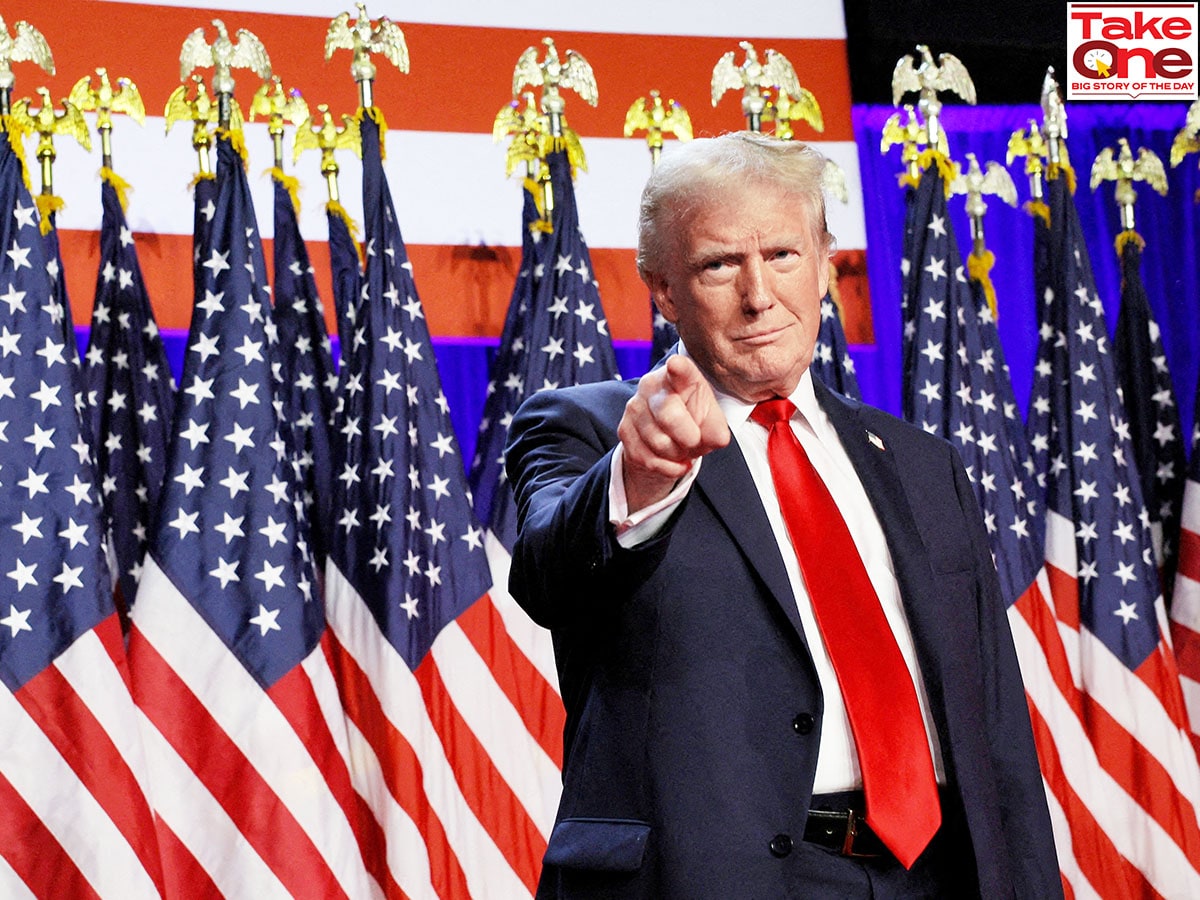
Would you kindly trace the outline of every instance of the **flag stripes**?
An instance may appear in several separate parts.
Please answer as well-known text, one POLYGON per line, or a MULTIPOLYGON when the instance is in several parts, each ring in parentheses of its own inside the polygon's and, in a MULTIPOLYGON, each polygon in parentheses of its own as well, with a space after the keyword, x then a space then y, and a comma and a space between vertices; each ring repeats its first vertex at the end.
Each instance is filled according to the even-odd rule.
MULTIPOLYGON (((539 833, 544 844, 550 826, 533 824, 510 785, 496 775, 485 748, 461 721, 436 661, 440 648, 415 673, 381 644, 367 606, 333 563, 327 566, 328 617, 338 647, 333 658, 348 716, 363 733, 378 760, 392 761, 381 770, 396 803, 426 834, 431 872, 436 877, 443 865, 437 896, 455 896, 455 883, 468 890, 467 896, 504 898, 531 894, 529 867, 507 859, 496 844, 505 845, 516 835, 526 846, 539 833), (445 860, 435 856, 444 847, 445 860)), ((498 691, 483 701, 488 708, 508 701, 498 691)), ((489 690, 486 681, 469 684, 470 691, 489 690)), ((504 743, 520 736, 506 734, 504 743)), ((451 624, 437 638, 455 629, 451 624)))
POLYGON ((362 880, 356 840, 342 816, 330 815, 329 806, 338 804, 318 766, 275 701, 268 698, 150 558, 147 562, 140 592, 155 590, 153 609, 140 612, 131 638, 139 667, 134 689, 138 706, 184 764, 197 775, 204 789, 195 791, 181 807, 187 817, 193 804, 207 805, 201 795, 210 791, 228 821, 264 860, 274 874, 293 894, 316 889, 321 896, 354 896, 351 887, 362 880), (328 859, 310 836, 340 831, 343 859, 328 859))

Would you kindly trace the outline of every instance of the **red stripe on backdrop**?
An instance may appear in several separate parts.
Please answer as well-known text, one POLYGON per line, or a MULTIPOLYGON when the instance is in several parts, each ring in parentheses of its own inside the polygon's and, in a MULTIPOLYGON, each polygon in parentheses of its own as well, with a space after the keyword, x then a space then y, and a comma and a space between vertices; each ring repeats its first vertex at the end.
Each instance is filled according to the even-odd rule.
POLYGON ((472 645, 487 665, 497 683, 521 716, 527 729, 560 770, 563 763, 563 730, 565 723, 565 712, 560 696, 511 640, 501 617, 489 597, 485 597, 459 616, 456 620, 472 645))
POLYGON ((135 682, 135 702, 212 795, 278 879, 292 893, 298 896, 347 897, 340 884, 313 842, 282 801, 210 713, 135 625, 130 634, 131 654, 136 658, 138 676, 135 682))
MULTIPOLYGON (((268 694, 288 720, 299 725, 298 734, 351 825, 368 871, 383 888, 387 898, 398 898, 404 894, 386 867, 386 837, 365 801, 353 788, 346 762, 336 746, 324 719, 317 720, 312 712, 320 707, 311 682, 302 668, 296 668, 269 689, 268 694)), ((328 640, 327 634, 321 643, 328 640)))
POLYGON ((164 896, 172 898, 186 898, 190 900, 224 900, 224 896, 209 875, 169 826, 160 818, 156 818, 159 848, 162 856, 166 891, 164 896))
POLYGON ((1074 857, 1082 872, 1092 886, 1103 890, 1125 885, 1126 892, 1114 890, 1113 896, 1143 897, 1148 898, 1159 896, 1136 867, 1124 859, 1108 836, 1095 820, 1088 806, 1071 787, 1063 770, 1060 756, 1049 726, 1036 707, 1031 703, 1029 709, 1043 777, 1063 810, 1070 828, 1074 857))
MULTIPOLYGON (((156 115, 180 81, 179 52, 187 34, 202 26, 210 42, 216 36, 210 20, 221 17, 231 30, 244 27, 260 37, 285 88, 299 88, 312 106, 327 102, 335 112, 354 112, 358 91, 350 76, 350 51, 337 51, 330 61, 324 60, 324 40, 332 15, 347 5, 331 7, 330 18, 228 12, 85 0, 59 0, 51 7, 42 0, 9 0, 3 11, 8 22, 24 18, 43 32, 53 53, 58 74, 52 79, 28 65, 17 65, 14 98, 32 94, 34 84, 48 84, 56 98, 66 95, 76 80, 105 65, 113 76, 128 76, 138 85, 147 110, 156 115)), ((739 63, 745 58, 736 41, 749 38, 760 54, 773 47, 792 61, 801 84, 815 94, 823 113, 825 131, 819 134, 803 123, 796 123, 797 138, 852 141, 848 66, 844 40, 779 39, 735 33, 728 37, 709 37, 553 32, 560 55, 570 48, 582 54, 594 68, 600 103, 594 110, 568 91, 568 123, 583 136, 621 137, 628 106, 654 88, 685 106, 698 136, 743 128, 740 92, 730 91, 713 109, 710 84, 713 68, 723 54, 734 49, 739 63)), ((521 53, 547 35, 544 31, 404 23, 402 12, 393 18, 403 28, 412 61, 409 76, 379 58, 375 96, 393 128, 490 134, 496 112, 511 99, 513 69, 521 53)), ((236 95, 245 111, 258 84, 250 72, 235 72, 236 95)))
POLYGON ((83 786, 94 798, 129 844, 161 893, 163 880, 150 810, 132 770, 104 728, 54 665, 45 668, 14 695, 31 719, 53 744, 83 786))
MULTIPOLYGON (((436 336, 496 337, 501 331, 519 264, 520 248, 407 244, 430 330, 436 336)), ((186 235, 138 233, 136 237, 140 261, 158 325, 166 329, 188 329, 192 305, 192 236, 186 235)), ((648 293, 636 272, 634 249, 591 249, 590 253, 611 333, 617 340, 650 340, 651 328, 648 293)), ((78 326, 90 323, 99 261, 98 232, 65 230, 59 232, 74 320, 78 326)), ((854 344, 874 343, 863 250, 839 251, 833 260, 838 269, 844 323, 848 340, 854 344)), ((335 331, 329 255, 326 242, 309 242, 309 250, 330 333, 335 331)), ((272 264, 272 240, 263 242, 269 268, 272 264)))
POLYGON ((430 717, 445 749, 465 800, 517 874, 527 886, 531 894, 536 893, 542 858, 546 849, 546 841, 457 709, 437 667, 433 653, 429 654, 414 673, 421 688, 430 717))
POLYGON ((407 738, 388 721, 366 673, 336 638, 330 635, 329 654, 347 715, 371 746, 380 763, 380 773, 392 797, 425 837, 432 883, 439 897, 450 898, 467 897, 470 893, 463 870, 455 855, 443 826, 432 809, 424 790, 423 766, 407 738))
POLYGON ((37 897, 68 897, 74 900, 84 900, 98 896, 66 851, 8 780, 0 772, 0 809, 4 810, 0 818, 0 847, 7 862, 37 897))

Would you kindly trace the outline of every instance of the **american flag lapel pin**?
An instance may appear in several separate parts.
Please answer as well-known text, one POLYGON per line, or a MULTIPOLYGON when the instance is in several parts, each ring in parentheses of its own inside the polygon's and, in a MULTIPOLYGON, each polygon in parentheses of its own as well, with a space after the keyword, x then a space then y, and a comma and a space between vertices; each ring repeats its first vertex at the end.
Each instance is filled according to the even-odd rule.
POLYGON ((866 434, 868 442, 881 451, 886 449, 883 440, 877 435, 871 431, 867 431, 866 434))

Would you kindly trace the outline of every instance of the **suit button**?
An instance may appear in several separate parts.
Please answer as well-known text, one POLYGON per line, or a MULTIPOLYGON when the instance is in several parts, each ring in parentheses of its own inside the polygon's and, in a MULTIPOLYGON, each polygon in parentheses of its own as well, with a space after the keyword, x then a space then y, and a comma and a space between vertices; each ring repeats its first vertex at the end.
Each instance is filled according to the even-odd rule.
POLYGON ((806 735, 812 732, 815 722, 814 718, 811 714, 805 713, 801 713, 795 717, 792 724, 795 732, 801 735, 806 735))
POLYGON ((779 834, 770 840, 769 846, 770 852, 775 856, 780 858, 788 856, 793 848, 793 842, 791 836, 784 834, 779 834))

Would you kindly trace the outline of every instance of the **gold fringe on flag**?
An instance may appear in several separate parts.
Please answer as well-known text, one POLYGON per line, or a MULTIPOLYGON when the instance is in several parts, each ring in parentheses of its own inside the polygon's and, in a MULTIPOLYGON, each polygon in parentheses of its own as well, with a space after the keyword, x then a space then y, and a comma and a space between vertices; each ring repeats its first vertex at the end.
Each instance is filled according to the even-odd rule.
POLYGON ((111 169, 107 167, 101 167, 100 174, 101 181, 110 185, 114 188, 121 208, 124 213, 127 209, 127 195, 131 188, 130 184, 111 169))
POLYGON ((925 149, 918 157, 917 164, 924 172, 932 165, 936 166, 943 179, 944 190, 947 198, 951 195, 951 183, 959 174, 957 165, 944 154, 934 149, 925 149))
POLYGON ((224 137, 228 139, 232 147, 242 160, 244 168, 248 167, 248 152, 245 143, 244 132, 240 129, 231 128, 227 129, 218 128, 215 133, 218 138, 224 137))
POLYGON ((1077 180, 1075 170, 1067 160, 1062 160, 1057 163, 1051 162, 1046 165, 1046 177, 1051 180, 1056 179, 1060 173, 1065 175, 1069 192, 1073 195, 1076 191, 1077 180))
POLYGON ((198 172, 189 183, 189 190, 193 190, 201 181, 215 180, 216 176, 215 173, 209 172, 198 172))
POLYGON ((326 205, 326 211, 340 219, 344 222, 353 241, 358 257, 360 265, 365 264, 363 249, 359 239, 359 227, 341 203, 336 201, 328 201, 326 205))
POLYGON ((1119 257, 1123 256, 1123 250, 1128 243, 1134 243, 1140 251, 1145 249, 1145 241, 1136 230, 1130 229, 1125 229, 1116 236, 1114 243, 1117 256, 1119 257))
POLYGON ((978 256, 973 253, 969 254, 967 258, 968 276, 979 283, 982 288, 994 321, 998 321, 998 312, 995 289, 989 274, 994 265, 995 257, 991 250, 984 250, 983 254, 978 256))
POLYGON ((1030 200, 1025 203, 1023 207, 1030 215, 1040 217, 1048 229, 1050 226, 1050 221, 1051 217, 1049 208, 1045 202, 1040 200, 1030 200))
POLYGON ((23 139, 26 133, 25 128, 11 116, 2 116, 0 121, 7 135, 8 141, 20 164, 23 182, 27 190, 33 192, 28 169, 25 158, 23 139))
POLYGON ((54 227, 51 215, 65 207, 65 202, 62 197, 51 194, 36 194, 35 201, 41 218, 39 227, 42 235, 48 235, 54 227))
POLYGON ((538 182, 526 176, 523 180, 523 187, 531 196, 539 215, 538 219, 529 226, 531 231, 537 231, 549 234, 553 234, 553 223, 546 217, 541 186, 538 182))
POLYGON ((386 161, 386 152, 385 137, 387 133, 387 125, 382 110, 375 106, 364 108, 360 107, 355 116, 355 122, 361 126, 364 117, 369 118, 376 123, 379 131, 379 140, 381 161, 386 161))
POLYGON ((288 193, 292 203, 293 208, 298 215, 301 208, 298 194, 299 188, 299 180, 295 177, 287 175, 283 170, 277 167, 273 167, 266 171, 275 181, 285 188, 288 193))
POLYGON ((915 190, 919 187, 919 180, 906 171, 897 175, 898 183, 900 187, 909 187, 915 190))

